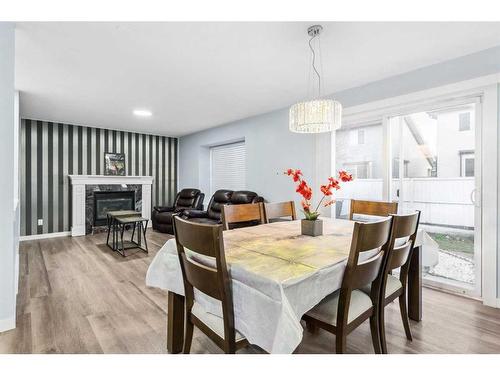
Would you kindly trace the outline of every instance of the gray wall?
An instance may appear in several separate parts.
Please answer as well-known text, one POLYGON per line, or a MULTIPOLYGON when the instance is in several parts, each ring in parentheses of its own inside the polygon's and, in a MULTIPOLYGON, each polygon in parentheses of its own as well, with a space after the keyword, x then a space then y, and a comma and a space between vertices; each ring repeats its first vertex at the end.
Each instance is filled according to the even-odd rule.
MULTIPOLYGON (((288 112, 283 110, 270 113, 190 135, 180 139, 179 154, 179 187, 197 187, 208 194, 210 190, 209 171, 210 160, 209 147, 215 145, 244 139, 246 147, 247 173, 246 177, 247 189, 254 191, 264 196, 267 200, 272 201, 287 199, 296 199, 297 195, 293 190, 291 180, 283 175, 283 171, 289 168, 301 168, 309 176, 313 162, 312 152, 315 136, 295 134, 288 131, 288 112)), ((206 204, 210 197, 206 197, 206 204)))
POLYGON ((20 148, 21 161, 20 165, 21 175, 21 235, 41 234, 68 231, 71 227, 71 215, 69 174, 82 174, 95 175, 104 174, 104 152, 125 152, 126 175, 146 175, 155 177, 152 189, 152 205, 168 205, 173 201, 177 187, 177 138, 151 135, 73 125, 23 119, 21 123, 20 148), (43 225, 38 225, 38 219, 43 219, 43 225))
MULTIPOLYGON (((247 150, 247 187, 256 191, 271 201, 275 200, 296 199, 296 195, 292 189, 289 181, 279 174, 284 168, 291 167, 302 168, 309 176, 313 171, 313 163, 314 145, 313 136, 292 134, 288 130, 288 108, 237 121, 204 131, 188 135, 180 138, 179 165, 179 188, 188 187, 198 187, 204 191, 209 192, 209 169, 208 146, 223 143, 237 139, 245 138, 247 150)), ((500 71, 500 46, 437 64, 362 86, 342 91, 332 95, 346 107, 357 105, 440 86, 498 72, 500 71)), ((500 274, 499 276, 497 291, 500 291, 500 274)), ((327 155, 320 159, 328 163, 327 155)), ((500 255, 498 259, 500 270, 500 255)))
POLYGON ((0 236, 1 240, 0 253, 0 331, 14 328, 15 322, 15 256, 14 235, 16 227, 14 209, 14 182, 15 178, 14 161, 14 94, 14 23, 0 23, 0 161, 0 174, 2 178, 0 185, 0 236))

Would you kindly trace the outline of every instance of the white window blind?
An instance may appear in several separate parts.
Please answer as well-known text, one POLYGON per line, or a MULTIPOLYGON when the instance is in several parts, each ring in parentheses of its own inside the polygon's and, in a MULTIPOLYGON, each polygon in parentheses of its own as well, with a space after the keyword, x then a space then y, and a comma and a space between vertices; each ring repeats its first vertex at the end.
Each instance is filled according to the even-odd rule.
POLYGON ((219 146, 211 147, 210 151, 211 163, 211 168, 210 185, 212 194, 219 189, 240 190, 244 190, 246 187, 246 155, 245 142, 238 142, 219 146))

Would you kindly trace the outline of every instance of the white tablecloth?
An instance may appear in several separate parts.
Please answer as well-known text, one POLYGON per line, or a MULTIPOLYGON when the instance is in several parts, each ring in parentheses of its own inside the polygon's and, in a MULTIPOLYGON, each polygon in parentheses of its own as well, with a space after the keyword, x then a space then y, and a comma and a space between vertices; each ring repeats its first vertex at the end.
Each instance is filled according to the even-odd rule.
MULTIPOLYGON (((232 285, 235 321, 235 327, 251 343, 257 345, 270 353, 292 353, 302 340, 303 329, 300 323, 301 317, 325 297, 340 288, 344 270, 346 257, 326 266, 309 266, 316 263, 307 258, 309 262, 296 262, 292 259, 281 259, 275 255, 271 256, 260 253, 255 258, 262 259, 271 267, 276 267, 276 272, 281 274, 275 278, 263 277, 237 263, 229 263, 232 285), (281 277, 284 274, 293 276, 281 277)), ((184 295, 183 281, 174 238, 170 239, 163 246, 152 261, 146 276, 146 285, 171 291, 180 295, 184 295)), ((195 297, 208 312, 222 317, 220 302, 198 292, 195 297)), ((353 226, 351 222, 340 220, 331 221, 343 227, 344 232, 330 235, 347 237, 339 240, 346 243, 350 242, 350 230, 344 230, 353 226)), ((297 233, 299 230, 299 221, 295 222, 297 233)), ((279 227, 281 223, 264 225, 279 227)), ((290 235, 284 231, 283 236, 290 235)))

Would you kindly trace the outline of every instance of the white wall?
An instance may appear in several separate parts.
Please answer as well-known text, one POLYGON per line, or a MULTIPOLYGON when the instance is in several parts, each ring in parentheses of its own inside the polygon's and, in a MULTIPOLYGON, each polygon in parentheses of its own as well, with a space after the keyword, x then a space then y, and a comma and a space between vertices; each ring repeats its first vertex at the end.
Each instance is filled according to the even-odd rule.
POLYGON ((1 240, 0 253, 0 331, 11 329, 15 327, 15 263, 16 259, 14 241, 15 230, 14 197, 14 181, 17 177, 14 172, 14 121, 15 115, 14 110, 15 102, 14 79, 14 23, 0 23, 0 161, 0 173, 2 180, 0 187, 0 236, 1 240))

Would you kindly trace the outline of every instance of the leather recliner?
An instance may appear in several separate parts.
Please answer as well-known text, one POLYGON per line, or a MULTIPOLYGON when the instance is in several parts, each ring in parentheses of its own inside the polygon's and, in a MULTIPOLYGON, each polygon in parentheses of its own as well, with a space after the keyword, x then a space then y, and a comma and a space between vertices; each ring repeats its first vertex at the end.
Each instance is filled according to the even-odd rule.
POLYGON ((187 188, 178 192, 174 201, 174 205, 170 207, 164 206, 155 206, 152 213, 152 219, 153 229, 165 233, 173 234, 172 216, 175 214, 179 214, 188 209, 202 210, 203 208, 204 193, 197 189, 187 188))
POLYGON ((186 210, 182 213, 182 217, 188 220, 199 223, 210 224, 222 224, 222 206, 229 204, 243 204, 264 202, 264 199, 254 192, 250 191, 217 190, 211 198, 206 211, 198 210, 191 210, 193 209, 186 210))

